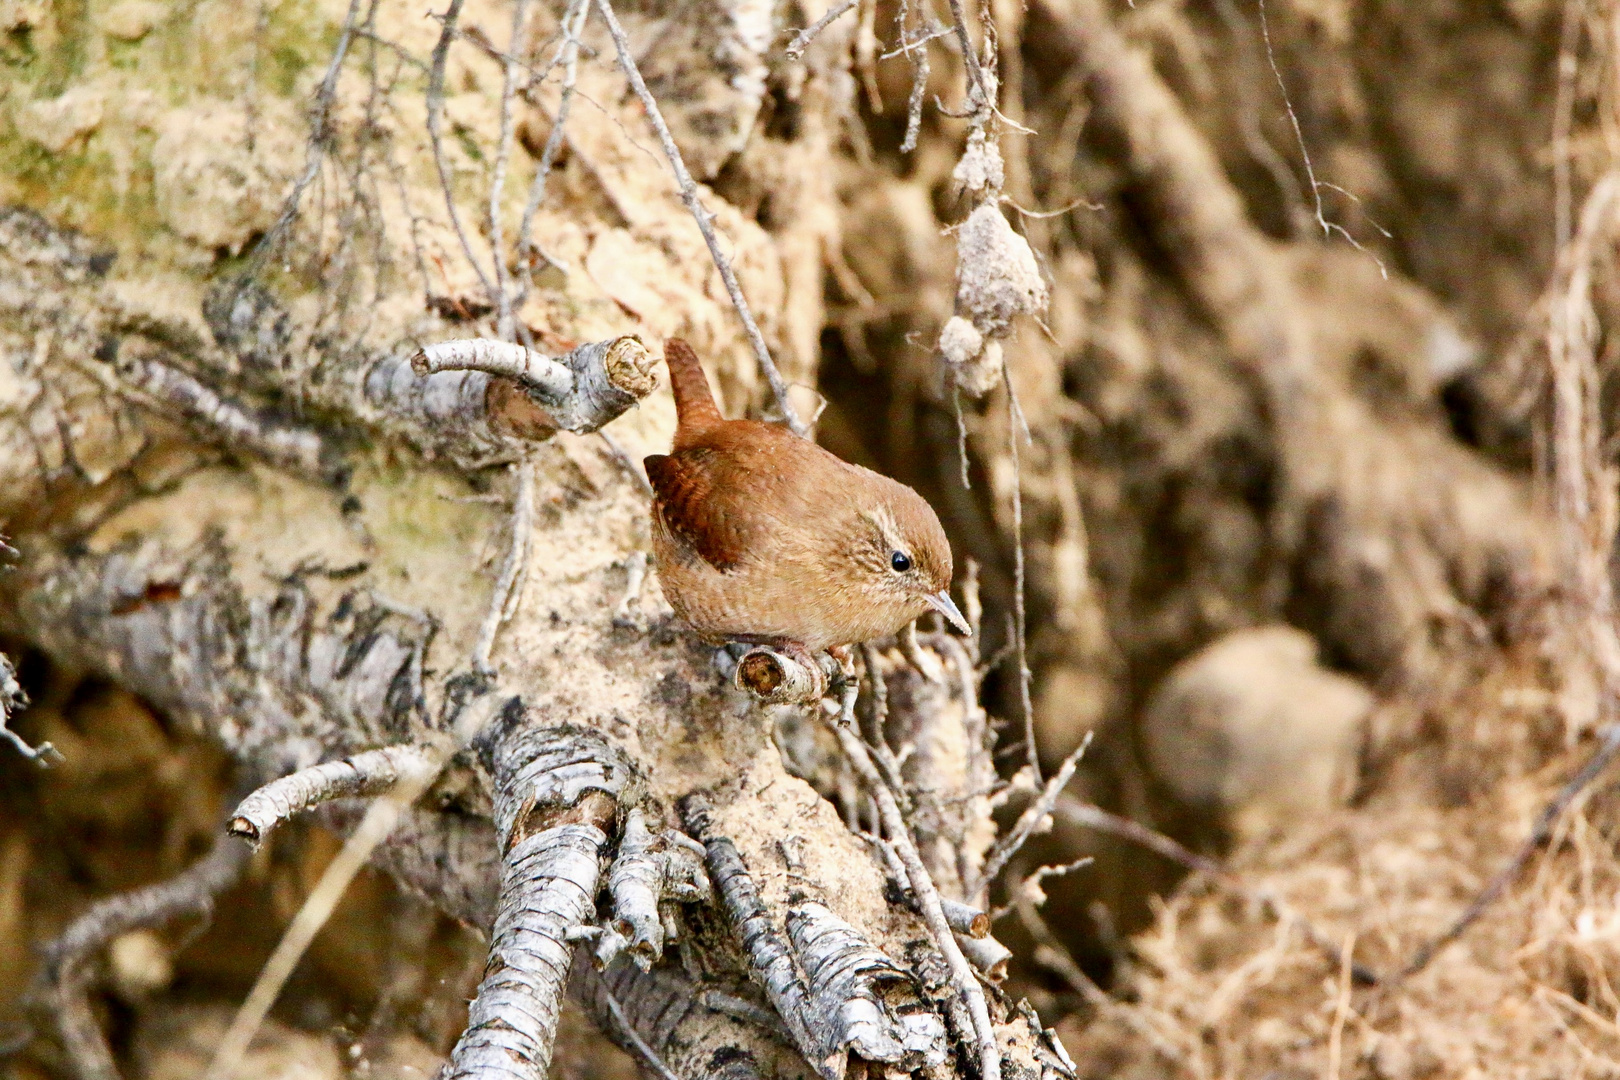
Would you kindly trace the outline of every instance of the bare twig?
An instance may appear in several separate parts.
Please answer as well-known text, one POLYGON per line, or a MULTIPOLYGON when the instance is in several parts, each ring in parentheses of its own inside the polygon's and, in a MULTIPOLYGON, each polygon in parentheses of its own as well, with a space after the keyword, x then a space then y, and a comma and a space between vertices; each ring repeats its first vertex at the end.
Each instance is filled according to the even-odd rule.
POLYGON ((948 965, 952 986, 967 1008, 973 1027, 982 1080, 1001 1080, 1001 1059, 984 994, 954 935, 931 877, 918 852, 894 794, 886 784, 862 741, 848 724, 838 724, 834 729, 846 757, 877 803, 885 832, 904 866, 910 886, 932 937, 948 965))
POLYGON ((1046 784, 1040 795, 1023 812, 1011 830, 997 842, 968 892, 969 898, 981 898, 1006 864, 1041 827, 1052 813, 1092 741, 1092 733, 1088 731, 1078 747, 1068 756, 1057 771, 1046 784))
POLYGON ((771 386, 778 405, 788 425, 797 435, 808 436, 809 430, 791 404, 787 385, 771 356, 729 261, 721 249, 712 222, 713 215, 703 206, 692 178, 654 98, 641 75, 627 36, 618 21, 609 0, 596 0, 597 9, 602 15, 614 40, 621 66, 656 132, 676 178, 681 197, 703 236, 762 370, 771 386))
POLYGON ((1518 878, 1534 854, 1547 843, 1557 822, 1569 807, 1620 755, 1620 723, 1609 725, 1604 731, 1601 744, 1580 770, 1558 792, 1539 814, 1529 835, 1506 865, 1493 877, 1446 930, 1420 947, 1407 964, 1387 985, 1392 989, 1423 970, 1443 948, 1460 938, 1506 891, 1518 878))
POLYGON ((1324 187, 1342 191, 1343 189, 1318 181, 1297 115, 1275 57, 1264 0, 1257 0, 1260 26, 1267 59, 1282 96, 1310 187, 1314 205, 1314 217, 1325 238, 1337 233, 1353 247, 1372 258, 1384 278, 1388 279, 1388 272, 1384 263, 1343 227, 1326 219, 1321 193, 1324 187))
POLYGON ((364 817, 326 869, 287 929, 221 1041, 205 1076, 210 1080, 227 1080, 238 1075, 245 1053, 294 968, 374 850, 392 833, 403 811, 420 797, 437 777, 452 748, 448 743, 425 750, 434 756, 369 806, 364 817))
POLYGON ((535 464, 527 457, 516 466, 517 493, 511 517, 511 539, 507 554, 492 594, 473 649, 472 662, 474 670, 484 674, 493 674, 491 659, 496 637, 502 625, 513 616, 522 591, 522 582, 526 578, 533 523, 535 483, 535 464))
POLYGON ((655 493, 643 469, 617 440, 605 430, 599 429, 597 433, 607 447, 611 455, 645 497, 651 499, 655 493))
POLYGON ((577 76, 580 34, 589 11, 589 0, 571 0, 561 22, 562 41, 552 63, 562 65, 564 73, 560 99, 527 196, 519 230, 517 247, 518 263, 524 282, 520 302, 532 286, 531 251, 538 251, 531 238, 533 217, 544 200, 550 173, 566 136, 566 125, 573 98, 577 76))
POLYGON ((440 756, 432 749, 414 745, 400 745, 360 753, 347 758, 315 765, 262 786, 241 802, 227 825, 228 832, 257 847, 278 824, 301 812, 336 798, 378 795, 412 779, 425 770, 439 771, 440 756))
POLYGON ((831 8, 813 24, 799 31, 794 37, 785 50, 787 58, 793 60, 801 59, 812 40, 834 21, 857 6, 858 0, 843 0, 843 2, 831 8))
POLYGON ((411 360, 419 374, 433 374, 450 370, 473 370, 516 379, 546 396, 559 398, 572 391, 573 376, 566 366, 548 356, 516 344, 484 338, 442 342, 423 347, 411 360))
POLYGON ((305 166, 283 203, 280 213, 250 258, 250 265, 257 266, 273 255, 298 213, 302 195, 318 174, 332 138, 331 118, 337 83, 350 44, 355 34, 360 0, 351 0, 331 59, 317 90, 311 110, 311 130, 307 146, 305 166))
POLYGON ((1014 605, 1016 656, 1019 696, 1028 763, 1037 783, 1042 779, 1030 691, 1031 674, 1027 658, 1026 572, 1023 539, 1023 522, 1019 438, 1029 436, 1008 369, 1004 364, 1003 374, 1008 400, 1009 450, 1012 467, 1012 500, 1014 535, 1014 605))
MULTIPOLYGON (((1046 895, 1041 885, 1045 878, 1063 876, 1091 865, 1096 861, 1093 857, 1088 856, 1060 865, 1044 865, 1019 880, 1018 884, 1010 888, 1010 892, 1027 896, 1037 907, 1045 903, 1046 895)), ((1008 904, 998 908, 989 915, 990 920, 997 920, 1011 910, 1013 905, 1008 904)))
POLYGON ((953 26, 968 74, 971 88, 974 93, 970 94, 969 111, 982 115, 995 107, 994 95, 988 87, 986 76, 968 32, 961 0, 949 0, 953 26))
POLYGON ((1356 936, 1353 931, 1347 935, 1341 951, 1342 959, 1340 968, 1333 1020, 1328 1043, 1326 1080, 1340 1080, 1342 1055, 1342 1039, 1345 1022, 1349 1013, 1352 981, 1352 959, 1356 936))
POLYGON ((638 609, 645 582, 648 565, 648 557, 646 552, 639 550, 631 553, 624 561, 627 575, 625 592, 614 612, 612 621, 614 626, 625 627, 633 627, 637 625, 632 609, 638 609))
POLYGON ((962 408, 962 397, 960 385, 953 380, 952 386, 954 419, 956 423, 958 458, 961 482, 964 490, 971 490, 971 484, 967 446, 968 438, 967 428, 962 408))
MULTIPOLYGON (((1298 927, 1310 943, 1337 967, 1344 962, 1338 943, 1329 938, 1283 900, 1267 890, 1250 885, 1243 877, 1214 860, 1191 851, 1172 839, 1135 821, 1113 814, 1069 796, 1062 796, 1055 804, 1054 813, 1077 825, 1112 834, 1145 847, 1193 872, 1203 874, 1224 887, 1259 904, 1278 920, 1298 927)), ((1377 973, 1359 963, 1352 963, 1352 971, 1356 984, 1366 986, 1378 984, 1381 980, 1377 973)))
POLYGON ((1225 880, 1233 877, 1232 873, 1219 862, 1191 851, 1167 836, 1130 819, 1113 814, 1065 795, 1057 800, 1054 806, 1055 813, 1075 824, 1115 835, 1147 848, 1195 873, 1201 873, 1218 880, 1225 880))
POLYGON ((514 56, 520 46, 529 0, 517 0, 513 5, 512 23, 508 49, 510 54, 502 60, 503 78, 499 117, 499 129, 489 188, 488 223, 496 290, 495 303, 497 318, 496 335, 503 341, 513 341, 513 306, 502 249, 501 202, 504 195, 506 174, 514 136, 513 105, 516 94, 516 77, 519 65, 514 56))
POLYGON ((448 51, 456 36, 456 27, 464 0, 451 0, 443 17, 440 37, 431 55, 430 75, 426 95, 427 116, 426 120, 434 161, 451 224, 458 238, 465 257, 477 276, 481 286, 493 305, 499 303, 497 293, 475 255, 464 229, 456 206, 449 169, 443 153, 441 131, 444 106, 444 79, 448 51))
POLYGON ((1068 949, 1053 931, 1027 896, 1014 893, 1014 907, 1022 924, 1036 943, 1033 958, 1035 962, 1060 976, 1088 1004, 1100 1012, 1118 1017, 1121 1021, 1142 1035, 1170 1060, 1177 1061, 1186 1057, 1184 1050, 1147 1020, 1142 1010, 1121 1006, 1095 983, 1076 962, 1068 949))
POLYGON ((279 467, 311 476, 325 478, 330 472, 320 435, 312 429, 299 427, 259 414, 227 399, 191 375, 160 361, 135 358, 117 364, 123 390, 172 416, 185 419, 213 440, 230 448, 248 451, 279 467))
POLYGON ((920 132, 922 113, 930 71, 927 43, 948 30, 929 34, 925 19, 917 39, 909 38, 904 26, 906 6, 903 2, 896 18, 901 30, 902 46, 913 71, 913 81, 908 100, 907 125, 900 149, 900 153, 909 153, 915 149, 920 132))
POLYGON ((619 416, 657 386, 652 374, 653 359, 638 337, 624 336, 583 344, 555 359, 518 344, 487 339, 463 339, 426 346, 411 358, 412 368, 419 377, 454 371, 475 371, 515 380, 530 397, 544 408, 547 427, 582 433, 596 430, 619 416))
POLYGON ((642 1038, 626 1015, 622 1005, 603 980, 601 992, 620 1033, 635 1049, 645 1064, 662 1080, 682 1080, 669 1067, 650 1045, 642 1038))

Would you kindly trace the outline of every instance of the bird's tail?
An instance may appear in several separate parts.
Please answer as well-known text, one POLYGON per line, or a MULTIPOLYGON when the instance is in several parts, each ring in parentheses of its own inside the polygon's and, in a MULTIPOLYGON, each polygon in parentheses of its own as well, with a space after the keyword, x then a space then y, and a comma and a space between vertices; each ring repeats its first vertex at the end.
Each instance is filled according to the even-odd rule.
POLYGON ((676 404, 678 420, 675 448, 680 449, 683 441, 721 422, 723 418, 712 395, 707 379, 697 355, 683 339, 671 338, 665 343, 665 356, 676 404))

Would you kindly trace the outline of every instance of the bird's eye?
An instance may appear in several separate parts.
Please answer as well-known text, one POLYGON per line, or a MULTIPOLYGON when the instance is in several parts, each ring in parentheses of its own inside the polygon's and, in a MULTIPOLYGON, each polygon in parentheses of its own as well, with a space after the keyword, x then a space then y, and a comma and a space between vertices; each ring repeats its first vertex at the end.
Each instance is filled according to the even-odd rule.
POLYGON ((901 551, 894 551, 891 556, 890 563, 894 571, 901 573, 909 571, 912 566, 912 561, 910 557, 901 551))

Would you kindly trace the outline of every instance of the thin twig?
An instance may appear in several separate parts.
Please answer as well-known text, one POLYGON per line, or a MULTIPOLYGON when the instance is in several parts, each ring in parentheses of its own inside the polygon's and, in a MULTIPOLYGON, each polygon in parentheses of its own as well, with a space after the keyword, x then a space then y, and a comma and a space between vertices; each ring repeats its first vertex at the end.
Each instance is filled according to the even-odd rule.
POLYGON ((1028 431, 1011 379, 1009 365, 1003 364, 1003 376, 1008 402, 1009 450, 1012 467, 1012 501, 1014 532, 1014 565, 1015 573, 1014 606, 1019 695, 1028 762, 1037 783, 1041 781, 1041 774, 1030 690, 1031 675, 1027 657, 1026 578, 1024 548, 1020 458, 1018 442, 1020 433, 1029 438, 1028 431))
POLYGON ((643 1060, 661 1080, 682 1080, 668 1066, 652 1047, 643 1039, 630 1022, 620 1003, 609 987, 605 979, 601 983, 601 993, 621 1033, 636 1050, 643 1060))
POLYGON ((343 759, 317 764, 261 786, 238 805, 227 825, 227 832, 257 848, 277 825, 293 816, 335 799, 374 796, 390 790, 423 768, 437 772, 439 764, 432 749, 410 744, 402 744, 359 753, 343 759))
POLYGON ((1539 814, 1530 833, 1511 859, 1485 886, 1457 919, 1442 933, 1420 947, 1409 962, 1389 983, 1391 989, 1423 970, 1441 950, 1462 936, 1506 891, 1518 878, 1535 852, 1545 845, 1551 837, 1554 826, 1568 808, 1620 754, 1620 723, 1609 725, 1604 732, 1602 743, 1583 767, 1558 792, 1539 814))
MULTIPOLYGON (((491 174, 488 204, 488 223, 496 290, 497 336, 504 341, 513 341, 513 306, 502 249, 501 204, 505 189, 506 174, 514 137, 513 105, 516 94, 517 61, 511 56, 502 60, 503 76, 497 144, 491 174)), ((529 0, 516 0, 513 7, 509 52, 514 55, 519 49, 529 0)))
POLYGON ((722 251, 712 224, 712 214, 702 205, 697 189, 657 104, 638 68, 627 36, 618 21, 609 0, 596 0, 597 9, 602 15, 614 40, 621 66, 656 132, 673 171, 684 203, 700 229, 761 368, 772 388, 774 396, 788 426, 798 435, 808 438, 809 430, 790 403, 788 387, 772 358, 730 263, 722 251))
POLYGON ((907 124, 900 150, 902 154, 909 153, 915 149, 920 132, 922 113, 930 71, 927 43, 940 34, 927 34, 926 22, 922 23, 923 35, 919 40, 910 40, 903 24, 907 7, 903 2, 896 18, 901 30, 902 48, 906 48, 906 56, 913 69, 913 80, 908 102, 907 124))
POLYGON ((976 93, 977 100, 969 103, 974 113, 980 113, 995 108, 995 102, 987 87, 986 78, 977 53, 972 44, 967 28, 961 0, 949 0, 953 26, 968 73, 971 87, 976 93))
POLYGON ((509 549, 479 631, 472 657, 473 669, 484 674, 493 674, 491 658, 496 637, 502 625, 514 614, 528 566, 534 508, 535 468, 532 458, 526 457, 517 465, 517 493, 511 518, 511 538, 509 549))
POLYGON ((497 294, 474 253, 463 226, 456 206, 449 172, 442 149, 441 129, 444 106, 444 79, 448 51, 456 35, 456 26, 464 0, 451 0, 442 22, 441 35, 431 55, 430 77, 426 94, 427 117, 426 122, 435 165, 451 223, 467 260, 477 276, 485 293, 493 303, 498 303, 497 294))
POLYGON ((968 440, 967 428, 963 412, 960 387, 953 382, 953 407, 957 433, 957 446, 961 481, 964 490, 971 490, 967 444, 968 440))
POLYGON ((1091 743, 1093 733, 1088 731, 1077 748, 1065 759, 1060 768, 1046 784, 1040 795, 1021 815, 1011 830, 999 840, 988 856, 973 885, 967 892, 968 897, 982 899, 991 884, 1006 864, 1038 830, 1053 811, 1091 743))
MULTIPOLYGON (((1259 904, 1279 920, 1296 926, 1311 944, 1337 967, 1344 962, 1338 944, 1320 931, 1307 919, 1270 891, 1250 885, 1243 877, 1214 860, 1191 851, 1167 836, 1139 823, 1079 801, 1071 796, 1064 796, 1055 803, 1054 812, 1074 824, 1115 835, 1145 847, 1193 872, 1203 874, 1222 886, 1259 904)), ((1370 986, 1381 982, 1380 975, 1360 963, 1352 963, 1352 973, 1357 985, 1370 986)))
POLYGON ((1016 892, 1013 897, 1013 906, 1022 924, 1035 942, 1033 961, 1058 975, 1088 1004, 1099 1012, 1115 1016, 1142 1035, 1170 1060, 1182 1060, 1185 1056, 1183 1050, 1150 1024, 1139 1009, 1124 1007, 1104 991, 1085 973, 1061 939, 1055 934, 1027 895, 1016 892))
POLYGON ((604 429, 599 429, 597 433, 606 445, 611 455, 619 466, 625 471, 644 496, 650 498, 654 497, 655 493, 644 471, 632 458, 624 447, 604 429))
MULTIPOLYGON (((1008 893, 1027 896, 1033 904, 1038 905, 1045 902, 1045 893, 1040 884, 1048 877, 1060 877, 1092 865, 1095 861, 1095 857, 1087 856, 1064 864, 1056 865, 1043 865, 1019 880, 1018 884, 1010 889, 1008 893)), ((1014 905, 1006 904, 993 910, 989 914, 992 921, 998 920, 1014 909, 1014 905)))
POLYGON ((886 683, 879 669, 877 650, 868 643, 863 643, 860 648, 870 693, 871 714, 863 736, 885 774, 887 781, 897 792, 904 793, 905 788, 900 765, 889 745, 886 736, 886 721, 888 712, 886 683))
POLYGON ((525 297, 532 284, 531 251, 538 251, 531 238, 533 217, 544 200, 550 173, 566 136, 566 125, 575 90, 580 44, 580 34, 589 11, 589 0, 572 0, 562 19, 562 41, 552 64, 562 64, 564 76, 559 103, 529 190, 519 228, 517 248, 519 269, 523 279, 523 288, 519 298, 525 297))
POLYGON ((962 953, 943 910, 941 899, 929 873, 919 854, 893 792, 884 781, 865 746, 849 724, 837 724, 835 731, 846 758, 877 803, 884 829, 906 871, 908 881, 926 924, 950 971, 952 987, 963 999, 972 1021, 980 1066, 980 1080, 1001 1080, 1001 1059, 983 992, 972 967, 962 953))
POLYGON ((1048 211, 1032 211, 1021 206, 1009 196, 1002 195, 1001 202, 1012 208, 1023 217, 1042 220, 1060 217, 1082 207, 1094 211, 1104 210, 1104 204, 1079 197, 1061 208, 1048 211))
POLYGON ((1321 193, 1323 187, 1334 187, 1317 180, 1298 117, 1290 99, 1286 85, 1275 57, 1264 0, 1257 0, 1262 37, 1268 62, 1282 96, 1301 156, 1313 199, 1315 222, 1327 238, 1336 233, 1340 235, 1358 251, 1371 257, 1380 270, 1381 276, 1387 280, 1388 272, 1384 263, 1344 228, 1326 218, 1321 193))
POLYGON ((250 266, 259 266, 273 254, 297 214, 302 195, 319 172, 331 138, 331 117, 337 82, 350 44, 355 34, 355 24, 359 9, 359 0, 351 0, 331 59, 316 93, 311 113, 311 131, 307 146, 305 167, 289 193, 277 218, 249 259, 250 266))
POLYGON ((90 960, 111 941, 134 929, 155 927, 182 917, 210 918, 216 898, 235 884, 250 861, 248 849, 236 840, 221 836, 210 853, 167 881, 97 901, 44 950, 43 993, 56 1013, 63 1046, 76 1073, 84 1080, 119 1080, 119 1074, 101 1026, 86 996, 91 977, 90 960))
POLYGON ((1339 1080, 1341 1073, 1343 1028, 1349 1012, 1352 980, 1352 959, 1356 934, 1352 931, 1347 936, 1343 947, 1333 1023, 1330 1032, 1328 1049, 1327 1080, 1339 1080))
POLYGON ((858 0, 844 0, 844 2, 830 9, 814 23, 798 32, 786 48, 785 54, 789 60, 799 60, 813 39, 834 21, 857 6, 858 0))

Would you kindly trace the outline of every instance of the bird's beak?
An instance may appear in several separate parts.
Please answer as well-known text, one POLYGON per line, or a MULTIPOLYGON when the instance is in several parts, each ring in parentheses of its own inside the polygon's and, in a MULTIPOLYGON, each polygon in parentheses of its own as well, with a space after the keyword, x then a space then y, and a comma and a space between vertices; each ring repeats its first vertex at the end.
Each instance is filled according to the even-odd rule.
POLYGON ((970 625, 955 604, 947 591, 943 590, 937 593, 927 595, 925 599, 928 604, 965 635, 972 636, 972 631, 970 625))

